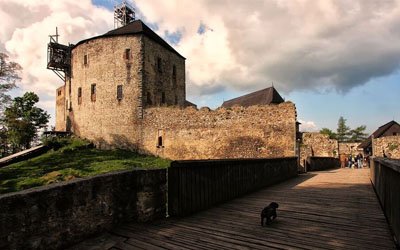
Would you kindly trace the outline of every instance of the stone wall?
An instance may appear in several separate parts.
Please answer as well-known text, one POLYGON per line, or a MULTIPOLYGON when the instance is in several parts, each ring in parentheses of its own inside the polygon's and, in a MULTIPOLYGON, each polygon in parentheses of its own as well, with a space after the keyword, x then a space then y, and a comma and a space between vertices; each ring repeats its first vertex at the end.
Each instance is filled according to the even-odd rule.
POLYGON ((308 157, 338 157, 338 144, 337 140, 333 139, 329 139, 329 136, 316 132, 306 132, 302 134, 302 141, 300 145, 300 165, 304 172, 304 169, 308 157))
POLYGON ((144 48, 143 93, 143 103, 145 107, 158 106, 184 106, 186 98, 185 89, 185 59, 166 49, 152 40, 144 36, 143 39, 144 48), (159 61, 162 65, 158 65, 159 61), (175 76, 174 73, 174 67, 175 69, 175 76))
POLYGON ((57 127, 60 131, 70 130, 76 135, 91 140, 98 146, 102 148, 125 148, 137 151, 141 133, 141 120, 143 116, 143 108, 151 106, 184 106, 185 100, 185 59, 143 35, 106 37, 89 40, 75 47, 72 51, 71 78, 66 78, 65 99, 62 103, 57 101, 56 113, 57 127), (122 90, 122 98, 117 98, 117 89, 119 85, 122 90), (95 84, 95 95, 92 95, 92 84, 95 84))
POLYGON ((143 122, 142 147, 144 152, 171 159, 218 159, 241 158, 263 158, 295 156, 296 116, 295 105, 289 101, 278 105, 254 106, 246 108, 240 107, 235 107, 231 109, 220 108, 214 111, 207 108, 203 108, 199 110, 190 107, 185 109, 171 108, 146 108, 143 122))
MULTIPOLYGON (((74 134, 88 139, 94 141, 96 145, 104 147, 107 145, 112 144, 131 149, 137 149, 138 136, 138 117, 141 117, 141 92, 142 78, 141 74, 142 66, 142 43, 141 36, 121 36, 117 37, 100 38, 84 42, 72 50, 72 66, 71 93, 69 99, 71 103, 71 109, 68 114, 68 118, 71 125, 71 129, 74 134), (122 99, 117 99, 117 86, 122 84, 122 99), (96 85, 95 95, 92 95, 92 84, 96 85), (125 58, 126 49, 130 49, 129 58, 125 58), (81 97, 78 96, 79 89, 81 89, 81 97)), ((67 94, 70 91, 67 83, 67 94)))
POLYGON ((56 131, 66 131, 66 110, 65 103, 66 105, 65 96, 65 86, 60 86, 62 87, 57 88, 56 93, 56 106, 55 113, 56 117, 55 128, 56 131))
POLYGON ((340 142, 339 145, 339 154, 345 154, 346 156, 351 154, 355 155, 359 153, 363 153, 363 148, 359 149, 358 146, 361 143, 359 142, 354 143, 346 142, 340 142))
POLYGON ((382 137, 374 139, 373 140, 373 155, 379 157, 383 157, 383 153, 384 151, 388 158, 399 159, 400 159, 400 136, 384 136, 386 137, 382 137))
POLYGON ((115 224, 128 221, 146 221, 166 216, 166 169, 160 170, 145 170, 127 171, 107 174, 85 179, 78 179, 63 183, 46 186, 0 196, 0 249, 59 249, 78 242, 92 235, 111 228, 115 224))

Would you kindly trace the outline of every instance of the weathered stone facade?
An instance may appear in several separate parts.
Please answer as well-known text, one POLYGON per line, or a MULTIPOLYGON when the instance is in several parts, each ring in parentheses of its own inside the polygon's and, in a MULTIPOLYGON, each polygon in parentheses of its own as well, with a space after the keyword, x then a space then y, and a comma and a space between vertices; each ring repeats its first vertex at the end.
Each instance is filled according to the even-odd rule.
POLYGON ((316 132, 305 132, 302 136, 302 142, 300 146, 300 165, 304 168, 307 157, 338 157, 338 144, 337 140, 333 139, 329 139, 329 136, 327 135, 316 132))
POLYGON ((182 109, 164 108, 154 108, 146 109, 142 126, 143 136, 141 148, 148 153, 171 159, 217 159, 240 158, 267 158, 272 157, 295 156, 296 116, 295 105, 289 101, 278 105, 252 106, 248 108, 236 107, 230 109, 220 108, 214 111, 205 108, 198 110, 191 108, 182 109))
POLYGON ((141 222, 164 218, 166 214, 166 169, 156 169, 154 170, 132 170, 95 176, 90 178, 78 179, 8 194, 0 195, 0 249, 63 249, 92 235, 110 229, 115 225, 129 221, 137 221, 141 222))
POLYGON ((373 140, 373 156, 382 157, 383 157, 383 152, 385 152, 386 156, 389 158, 396 159, 400 159, 400 136, 384 136, 386 137, 382 137, 374 139, 373 140))
POLYGON ((72 50, 71 76, 67 77, 63 95, 57 101, 56 131, 71 131, 76 135, 93 141, 97 146, 105 149, 112 148, 124 148, 152 154, 171 159, 259 158, 266 157, 284 157, 296 155, 296 110, 293 103, 287 103, 227 109, 221 108, 213 112, 206 108, 198 110, 192 107, 186 109, 185 59, 175 51, 153 32, 148 29, 134 34, 118 34, 110 36, 104 35, 79 42, 72 50))
POLYGON ((358 155, 356 154, 362 153, 363 150, 358 148, 358 146, 361 144, 358 142, 354 142, 356 143, 350 142, 340 142, 338 146, 339 148, 339 155, 342 154, 346 155, 347 156, 351 154, 354 155, 358 155))

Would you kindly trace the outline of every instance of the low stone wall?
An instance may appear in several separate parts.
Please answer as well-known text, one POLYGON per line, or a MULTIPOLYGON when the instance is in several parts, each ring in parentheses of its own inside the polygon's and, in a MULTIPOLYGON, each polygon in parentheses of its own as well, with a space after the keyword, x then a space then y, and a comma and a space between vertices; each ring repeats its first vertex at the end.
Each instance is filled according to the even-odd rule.
POLYGON ((15 163, 29 159, 43 154, 47 152, 50 148, 46 146, 42 145, 40 145, 14 154, 0 159, 0 167, 4 167, 9 165, 15 163))
POLYGON ((394 160, 383 158, 372 158, 370 162, 370 172, 371 180, 375 189, 377 195, 385 214, 391 226, 393 232, 398 243, 400 243, 400 160, 394 160))
POLYGON ((0 249, 57 249, 76 243, 89 236, 111 228, 115 224, 127 221, 147 221, 166 216, 166 169, 158 170, 136 170, 105 174, 85 179, 79 179, 63 183, 55 184, 0 196, 0 249))
POLYGON ((340 166, 340 162, 338 158, 330 157, 308 157, 306 161, 306 170, 309 171, 318 171, 332 169, 339 168, 340 166))

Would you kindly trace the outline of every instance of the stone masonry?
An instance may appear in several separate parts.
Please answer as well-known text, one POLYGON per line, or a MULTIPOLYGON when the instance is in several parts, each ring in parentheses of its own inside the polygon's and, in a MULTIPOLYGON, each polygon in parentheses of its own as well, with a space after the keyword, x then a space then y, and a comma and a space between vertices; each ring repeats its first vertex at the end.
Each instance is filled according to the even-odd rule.
POLYGON ((295 105, 289 101, 278 105, 252 106, 248 108, 236 107, 230 109, 220 108, 214 111, 204 108, 199 111, 193 108, 180 109, 164 108, 154 108, 146 109, 142 127, 143 135, 141 148, 148 153, 171 159, 217 159, 240 158, 264 158, 290 156, 295 156, 296 116, 295 105))
POLYGON ((300 165, 304 168, 307 157, 338 157, 338 144, 337 140, 329 139, 328 135, 321 134, 317 132, 305 132, 302 136, 302 142, 300 146, 300 165))
POLYGON ((97 147, 106 149, 115 148, 123 148, 161 156, 172 159, 257 158, 270 157, 287 157, 296 155, 296 112, 295 105, 289 102, 281 104, 264 105, 245 108, 240 107, 227 109, 221 108, 215 111, 205 108, 198 110, 192 107, 186 109, 185 59, 140 21, 134 21, 128 31, 114 30, 114 35, 105 35, 81 41, 72 48, 71 76, 67 77, 65 85, 57 90, 56 131, 71 131, 77 136, 93 141, 97 147))
POLYGON ((400 136, 384 136, 386 137, 382 137, 374 139, 373 140, 373 155, 379 157, 383 157, 383 153, 384 151, 388 158, 396 159, 400 159, 400 136))

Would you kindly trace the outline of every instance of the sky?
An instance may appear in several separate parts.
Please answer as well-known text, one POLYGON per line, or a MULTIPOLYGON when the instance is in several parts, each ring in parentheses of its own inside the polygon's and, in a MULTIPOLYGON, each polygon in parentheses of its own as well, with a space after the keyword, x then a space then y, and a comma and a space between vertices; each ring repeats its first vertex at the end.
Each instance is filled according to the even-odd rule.
MULTIPOLYGON (((351 129, 365 124, 369 134, 382 125, 392 120, 400 121, 400 0, 257 0, 253 1, 233 0, 137 0, 130 3, 135 7, 137 19, 141 19, 186 58, 186 73, 187 99, 201 106, 216 108, 225 100, 274 85, 284 99, 295 103, 302 131, 317 131, 325 127, 336 131, 338 118, 343 115, 351 129)), ((75 43, 87 38, 104 33, 114 28, 113 7, 115 0, 82 0, 78 1, 64 0, 51 1, 37 0, 0 0, 0 51, 7 53, 13 61, 17 62, 24 68, 19 88, 11 93, 14 97, 28 91, 35 91, 40 97, 39 105, 52 115, 51 124, 54 125, 55 89, 64 83, 53 73, 46 69, 48 35, 54 34, 56 25, 60 34, 59 43, 75 43)))

